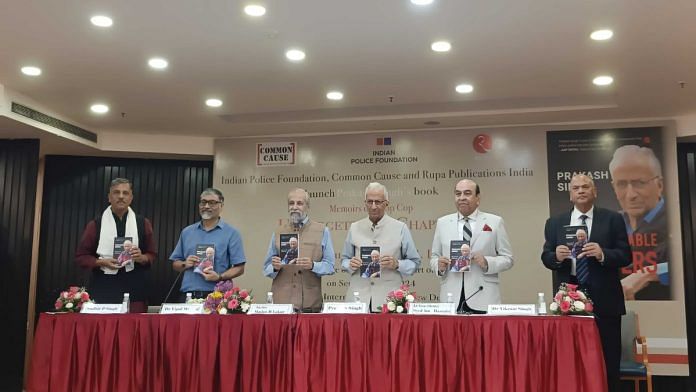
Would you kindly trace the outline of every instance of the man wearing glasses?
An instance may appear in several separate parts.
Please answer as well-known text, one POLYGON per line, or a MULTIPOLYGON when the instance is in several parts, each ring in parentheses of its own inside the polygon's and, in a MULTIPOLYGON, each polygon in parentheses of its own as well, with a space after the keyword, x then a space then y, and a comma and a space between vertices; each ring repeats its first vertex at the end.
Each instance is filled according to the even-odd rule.
POLYGON ((192 293, 192 298, 204 298, 213 291, 216 283, 223 280, 230 280, 243 274, 246 261, 241 237, 237 229, 223 221, 220 216, 224 203, 224 196, 220 191, 214 188, 207 188, 200 195, 199 209, 201 220, 183 229, 178 242, 170 257, 173 269, 183 273, 180 302, 184 302, 186 293, 192 293), (193 267, 202 260, 196 255, 196 250, 204 245, 213 245, 215 253, 213 266, 205 268, 202 274, 193 273, 193 267))
POLYGON ((609 167, 614 191, 621 208, 633 254, 633 272, 621 280, 626 299, 670 300, 668 236, 666 208, 663 196, 663 180, 660 162, 650 148, 633 145, 625 145, 616 149, 609 167))
POLYGON ((355 300, 354 293, 357 292, 360 299, 368 304, 372 311, 376 312, 378 307, 384 303, 388 292, 399 288, 403 281, 403 277, 412 275, 419 266, 421 260, 409 230, 406 224, 389 216, 385 213, 389 204, 388 192, 385 186, 379 183, 370 183, 365 190, 365 202, 368 213, 367 217, 351 224, 342 252, 342 269, 350 274, 350 282, 346 297, 347 300, 355 300), (365 279, 361 277, 359 272, 362 262, 360 258, 360 250, 362 246, 379 247, 381 272, 379 277, 365 279))

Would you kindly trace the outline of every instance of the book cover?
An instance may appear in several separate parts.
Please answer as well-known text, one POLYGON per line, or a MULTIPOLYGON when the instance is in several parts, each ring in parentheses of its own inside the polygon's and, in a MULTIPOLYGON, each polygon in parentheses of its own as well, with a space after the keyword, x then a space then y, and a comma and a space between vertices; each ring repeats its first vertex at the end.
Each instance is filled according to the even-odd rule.
POLYGON ((113 258, 116 259, 117 264, 121 267, 125 266, 127 264, 132 262, 132 257, 130 253, 133 247, 132 237, 115 237, 114 239, 113 258))
POLYGON ((379 278, 381 274, 380 257, 380 246, 361 246, 360 249, 360 258, 362 263, 360 269, 361 277, 366 279, 373 278, 379 278))
POLYGON ((280 234, 280 252, 281 264, 292 264, 294 260, 298 258, 299 252, 299 239, 297 233, 293 233, 289 234, 280 234))
POLYGON ((588 228, 584 225, 565 225, 564 228, 565 238, 565 242, 568 247, 571 251, 571 258, 576 259, 579 254, 582 253, 582 248, 588 241, 588 228))
POLYGON ((199 260, 194 269, 194 272, 202 275, 204 270, 209 267, 213 267, 215 258, 215 248, 214 244, 196 244, 196 256, 198 256, 199 260))
POLYGON ((450 243, 450 271, 455 272, 465 272, 470 270, 470 259, 471 253, 470 246, 468 241, 462 240, 451 240, 450 243))

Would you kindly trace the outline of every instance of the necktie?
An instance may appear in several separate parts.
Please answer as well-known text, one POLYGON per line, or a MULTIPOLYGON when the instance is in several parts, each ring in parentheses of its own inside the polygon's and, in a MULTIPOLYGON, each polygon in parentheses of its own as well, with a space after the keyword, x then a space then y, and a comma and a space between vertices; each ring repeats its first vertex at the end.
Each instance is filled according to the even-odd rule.
MULTIPOLYGON (((586 257, 576 259, 576 276, 580 284, 585 284, 589 276, 589 268, 586 257)), ((589 216, 583 214, 579 217, 583 225, 587 226, 586 222, 589 216)))
POLYGON ((464 217, 463 236, 463 240, 470 244, 472 235, 471 227, 469 223, 469 219, 467 216, 465 219, 464 217))
MULTIPOLYGON (((464 277, 462 274, 462 284, 459 303, 458 306, 457 311, 461 312, 470 309, 465 301, 466 297, 464 283, 464 277)), ((472 235, 471 227, 469 223, 469 218, 465 216, 464 220, 463 233, 462 239, 468 244, 470 244, 472 235)))

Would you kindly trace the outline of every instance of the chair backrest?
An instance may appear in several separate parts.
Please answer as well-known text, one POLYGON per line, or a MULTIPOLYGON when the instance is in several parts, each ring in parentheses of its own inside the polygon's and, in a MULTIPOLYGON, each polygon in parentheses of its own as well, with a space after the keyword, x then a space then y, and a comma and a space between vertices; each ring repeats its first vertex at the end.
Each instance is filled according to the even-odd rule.
POLYGON ((622 352, 621 359, 623 361, 630 361, 635 362, 634 352, 635 342, 635 338, 638 334, 638 324, 636 313, 632 311, 627 311, 626 315, 623 316, 621 322, 621 348, 622 352))

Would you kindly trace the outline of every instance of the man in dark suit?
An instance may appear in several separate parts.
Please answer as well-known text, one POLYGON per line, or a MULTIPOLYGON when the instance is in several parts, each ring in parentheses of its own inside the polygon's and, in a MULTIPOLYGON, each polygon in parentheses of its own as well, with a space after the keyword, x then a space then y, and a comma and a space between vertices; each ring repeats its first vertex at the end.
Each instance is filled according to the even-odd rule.
POLYGON ((628 242, 625 224, 621 215, 615 212, 594 206, 596 190, 593 180, 585 175, 579 174, 572 177, 570 184, 570 200, 574 205, 573 210, 548 219, 545 226, 545 241, 541 259, 546 267, 556 272, 558 279, 563 282, 578 283, 585 290, 594 303, 595 318, 602 341, 609 391, 618 391, 620 386, 619 377, 619 369, 621 353, 621 316, 625 314, 625 303, 619 273, 621 268, 631 264, 631 250, 628 242), (589 241, 582 247, 582 252, 575 258, 571 258, 571 251, 566 244, 566 225, 584 225, 588 227, 589 241))

